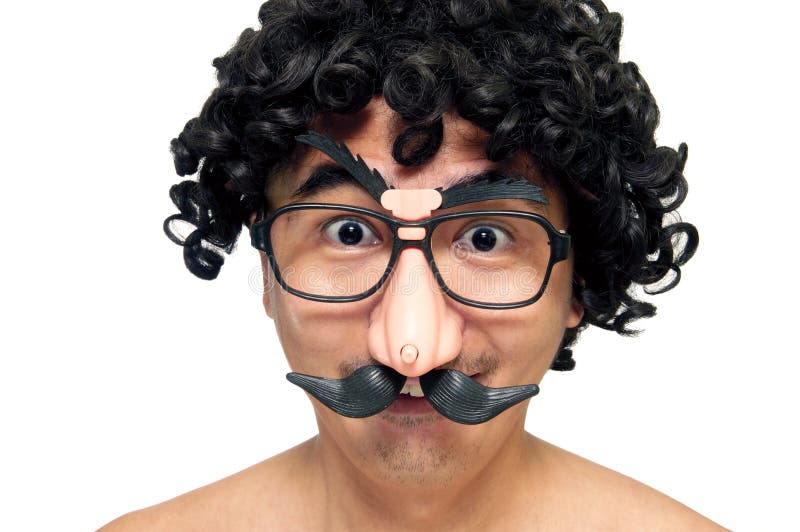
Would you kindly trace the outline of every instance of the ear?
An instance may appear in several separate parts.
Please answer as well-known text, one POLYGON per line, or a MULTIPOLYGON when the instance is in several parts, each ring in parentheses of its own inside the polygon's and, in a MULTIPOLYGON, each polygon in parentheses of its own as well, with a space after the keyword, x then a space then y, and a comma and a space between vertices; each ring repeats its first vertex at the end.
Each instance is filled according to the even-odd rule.
POLYGON ((270 299, 272 294, 270 288, 272 284, 270 281, 271 270, 265 252, 259 251, 261 262, 262 282, 263 280, 262 289, 263 293, 262 297, 262 301, 266 314, 272 319, 274 319, 272 303, 270 299))
POLYGON ((582 304, 575 295, 572 296, 571 307, 567 317, 566 328, 573 328, 579 325, 583 317, 584 313, 584 308, 582 304))
POLYGON ((570 309, 567 318, 566 327, 571 328, 578 326, 583 318, 584 312, 584 307, 578 296, 574 287, 575 283, 581 287, 585 287, 585 280, 575 272, 574 276, 573 287, 571 298, 570 309))
MULTIPOLYGON (((265 252, 258 250, 261 264, 262 288, 262 303, 266 313, 270 318, 274 319, 272 304, 270 300, 271 295, 269 289, 271 284, 270 280, 271 270, 265 252)), ((256 220, 258 213, 254 211, 249 218, 249 226, 252 226, 256 220)))

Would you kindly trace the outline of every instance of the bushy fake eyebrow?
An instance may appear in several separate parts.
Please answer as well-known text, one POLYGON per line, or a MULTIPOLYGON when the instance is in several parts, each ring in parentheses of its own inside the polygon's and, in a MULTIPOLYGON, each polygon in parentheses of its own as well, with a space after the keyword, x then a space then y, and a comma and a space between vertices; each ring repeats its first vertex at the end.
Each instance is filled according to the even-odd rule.
POLYGON ((480 201, 502 199, 523 199, 546 205, 548 202, 541 188, 529 182, 525 176, 514 172, 508 173, 499 169, 491 169, 465 176, 456 179, 456 184, 442 191, 442 203, 439 209, 443 209, 480 201))
POLYGON ((344 143, 338 143, 328 136, 310 131, 305 134, 295 137, 297 141, 318 149, 327 155, 340 166, 346 170, 356 182, 362 186, 378 203, 383 192, 388 189, 384 179, 376 169, 370 169, 359 154, 355 158, 344 143))
MULTIPOLYGON (((346 184, 356 184, 365 189, 376 201, 380 202, 380 195, 389 188, 378 171, 369 168, 360 156, 354 157, 344 143, 338 144, 331 138, 314 132, 296 137, 298 141, 319 149, 338 164, 325 163, 315 167, 310 175, 293 193, 294 200, 306 198, 326 189, 330 189, 346 184)), ((524 175, 495 168, 450 179, 456 183, 445 190, 438 188, 442 195, 442 209, 474 202, 498 199, 522 199, 532 201, 546 205, 548 202, 541 188, 529 182, 524 175)))

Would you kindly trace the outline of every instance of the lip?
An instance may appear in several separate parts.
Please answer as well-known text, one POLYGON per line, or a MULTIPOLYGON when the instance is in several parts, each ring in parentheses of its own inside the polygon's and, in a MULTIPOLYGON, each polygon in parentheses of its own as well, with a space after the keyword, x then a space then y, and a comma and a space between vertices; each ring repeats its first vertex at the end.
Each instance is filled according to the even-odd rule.
MULTIPOLYGON (((384 411, 389 414, 409 416, 410 415, 429 415, 433 413, 440 415, 430 404, 425 397, 415 397, 405 394, 400 394, 390 406, 384 411)), ((480 384, 484 384, 481 380, 483 373, 476 373, 469 376, 474 380, 480 384)), ((413 384, 418 384, 420 379, 409 377, 406 383, 413 384)))
POLYGON ((396 415, 422 415, 434 413, 435 411, 428 401, 423 397, 414 397, 404 394, 400 394, 390 406, 385 411, 385 412, 396 415))

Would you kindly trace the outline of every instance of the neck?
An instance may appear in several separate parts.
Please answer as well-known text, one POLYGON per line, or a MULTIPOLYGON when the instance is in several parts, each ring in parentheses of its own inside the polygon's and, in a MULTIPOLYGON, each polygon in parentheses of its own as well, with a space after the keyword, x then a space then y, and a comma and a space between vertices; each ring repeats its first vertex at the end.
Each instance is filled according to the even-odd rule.
POLYGON ((326 495, 324 520, 334 529, 427 530, 435 529, 494 528, 519 506, 514 500, 515 494, 529 496, 539 483, 529 479, 530 466, 535 450, 534 440, 524 432, 524 410, 518 422, 513 424, 505 434, 498 434, 486 426, 450 426, 452 434, 467 434, 461 438, 424 438, 409 431, 407 439, 398 438, 389 444, 376 444, 371 448, 349 449, 339 445, 335 434, 327 432, 321 422, 316 452, 326 495))

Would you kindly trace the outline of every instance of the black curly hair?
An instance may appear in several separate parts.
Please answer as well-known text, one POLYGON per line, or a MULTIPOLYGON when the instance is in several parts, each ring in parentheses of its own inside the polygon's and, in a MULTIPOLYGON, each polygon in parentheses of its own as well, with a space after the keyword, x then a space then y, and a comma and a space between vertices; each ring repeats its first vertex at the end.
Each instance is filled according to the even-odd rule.
POLYGON ((178 175, 198 174, 198 180, 187 180, 171 187, 170 197, 181 212, 164 220, 165 233, 184 248, 185 265, 196 277, 214 279, 252 213, 264 207, 266 180, 290 160, 296 146, 295 136, 305 132, 316 115, 328 113, 353 113, 363 108, 378 93, 409 125, 396 139, 392 156, 403 165, 419 165, 437 151, 442 139, 442 114, 451 109, 489 133, 486 149, 487 160, 498 161, 522 151, 531 154, 543 175, 556 179, 567 196, 575 254, 575 292, 586 310, 579 326, 566 331, 554 370, 574 367, 568 348, 589 323, 625 335, 635 334, 630 322, 655 315, 655 306, 634 296, 638 284, 649 294, 664 292, 679 284, 681 270, 698 246, 698 232, 674 213, 687 194, 683 170, 688 151, 684 143, 677 150, 657 145, 653 136, 659 120, 658 107, 636 65, 617 60, 623 19, 596 0, 272 0, 259 8, 260 30, 246 29, 229 52, 213 61, 219 83, 201 110, 170 143, 178 175), (193 228, 186 237, 178 229, 187 223, 193 228))

